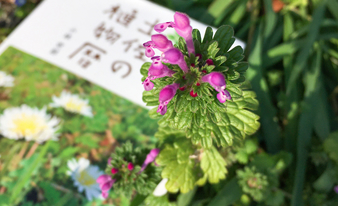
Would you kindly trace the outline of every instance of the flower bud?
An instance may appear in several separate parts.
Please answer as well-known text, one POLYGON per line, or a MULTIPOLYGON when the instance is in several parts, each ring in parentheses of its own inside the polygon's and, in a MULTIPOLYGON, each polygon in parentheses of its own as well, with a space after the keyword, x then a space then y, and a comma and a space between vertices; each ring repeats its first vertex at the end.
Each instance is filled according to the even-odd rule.
POLYGON ((118 173, 119 170, 116 168, 112 168, 111 171, 112 174, 114 174, 118 173))
POLYGON ((127 167, 129 171, 130 169, 130 171, 134 169, 134 166, 131 162, 127 164, 129 165, 127 167))

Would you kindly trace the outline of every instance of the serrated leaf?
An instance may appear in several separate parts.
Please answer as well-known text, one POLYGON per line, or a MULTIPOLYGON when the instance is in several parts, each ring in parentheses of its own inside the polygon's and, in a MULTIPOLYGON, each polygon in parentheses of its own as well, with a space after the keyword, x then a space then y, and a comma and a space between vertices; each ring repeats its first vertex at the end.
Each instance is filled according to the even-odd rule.
POLYGON ((219 66, 223 64, 227 59, 225 56, 217 56, 215 59, 215 65, 219 66))
POLYGON ((211 27, 207 27, 206 31, 205 32, 203 40, 203 44, 210 42, 212 40, 213 32, 212 28, 211 27))
POLYGON ((232 27, 228 26, 223 26, 219 27, 215 34, 214 38, 212 39, 218 42, 219 46, 221 52, 227 52, 229 48, 230 48, 233 43, 235 39, 233 38, 234 32, 232 27))
POLYGON ((175 117, 175 127, 178 129, 183 129, 189 126, 190 126, 192 120, 192 116, 190 110, 189 112, 185 112, 181 111, 183 112, 177 113, 177 115, 175 117))
POLYGON ((194 154, 194 149, 190 141, 186 139, 181 139, 175 143, 174 146, 170 145, 166 145, 165 149, 162 150, 156 160, 156 163, 162 166, 165 166, 162 172, 162 178, 168 178, 168 182, 166 183, 166 187, 168 191, 174 193, 180 190, 183 194, 193 189, 197 178, 197 172, 194 161, 190 159, 190 155, 194 154))
POLYGON ((238 62, 244 58, 243 54, 243 50, 241 46, 237 46, 235 47, 227 53, 230 55, 227 60, 226 62, 238 62))
POLYGON ((198 102, 196 101, 190 101, 191 105, 191 112, 196 113, 199 108, 198 106, 198 102))
POLYGON ((208 54, 208 59, 214 59, 216 55, 220 49, 218 47, 218 42, 214 41, 216 42, 211 43, 208 48, 207 50, 208 54))
POLYGON ((247 72, 248 67, 248 63, 244 62, 240 62, 242 63, 238 63, 236 67, 234 68, 235 72, 238 72, 239 73, 239 77, 235 80, 231 80, 231 82, 237 84, 241 83, 245 81, 245 75, 244 77, 246 70, 247 72))
POLYGON ((162 115, 161 114, 157 112, 157 107, 154 108, 153 107, 150 111, 149 109, 149 113, 148 113, 150 118, 154 119, 158 119, 162 117, 162 115))
POLYGON ((180 37, 178 42, 178 46, 181 51, 187 51, 185 40, 181 37, 180 37))
POLYGON ((153 92, 154 91, 144 91, 143 94, 142 99, 145 103, 152 102, 158 102, 158 94, 153 92))
POLYGON ((193 29, 192 33, 193 39, 197 39, 198 42, 201 42, 201 35, 199 30, 197 29, 193 29))
POLYGON ((141 67, 140 72, 143 76, 148 76, 148 72, 149 68, 151 65, 151 63, 149 62, 144 63, 141 67))
POLYGON ((178 96, 177 97, 177 98, 174 104, 175 108, 176 113, 177 112, 180 112, 186 108, 186 104, 187 100, 186 101, 185 95, 180 95, 178 96))
POLYGON ((203 151, 201 158, 201 168, 204 173, 204 177, 212 184, 217 183, 222 179, 225 179, 226 172, 227 173, 225 160, 223 158, 219 153, 215 147, 210 147, 212 148, 203 151))

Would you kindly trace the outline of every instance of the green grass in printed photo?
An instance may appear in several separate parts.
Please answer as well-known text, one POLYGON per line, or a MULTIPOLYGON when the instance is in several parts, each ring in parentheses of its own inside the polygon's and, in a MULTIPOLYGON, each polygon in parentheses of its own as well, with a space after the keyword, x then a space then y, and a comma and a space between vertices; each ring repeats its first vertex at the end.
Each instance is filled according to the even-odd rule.
MULTIPOLYGON (((14 87, 2 87, 0 91, 0 114, 3 114, 6 109, 25 105, 29 107, 41 109, 45 107, 48 114, 59 119, 61 125, 58 129, 58 141, 48 141, 38 144, 33 141, 28 142, 23 139, 15 140, 0 136, 0 172, 0 188, 7 188, 0 193, 0 201, 9 204, 22 202, 26 205, 36 205, 37 201, 41 202, 41 196, 44 200, 40 205, 49 205, 55 201, 59 205, 74 205, 87 202, 84 195, 78 193, 70 177, 66 175, 68 169, 67 161, 73 158, 83 157, 89 159, 93 165, 105 165, 108 157, 117 145, 128 140, 141 147, 151 147, 156 142, 153 136, 157 129, 156 120, 149 119, 147 110, 102 88, 91 83, 84 79, 10 46, 0 57, 1 70, 14 77, 14 87), (93 116, 91 117, 68 111, 61 107, 50 107, 54 97, 59 97, 63 91, 77 95, 82 99, 88 100, 93 116)), ((116 196, 116 201, 123 205, 129 205, 127 198, 116 196)))

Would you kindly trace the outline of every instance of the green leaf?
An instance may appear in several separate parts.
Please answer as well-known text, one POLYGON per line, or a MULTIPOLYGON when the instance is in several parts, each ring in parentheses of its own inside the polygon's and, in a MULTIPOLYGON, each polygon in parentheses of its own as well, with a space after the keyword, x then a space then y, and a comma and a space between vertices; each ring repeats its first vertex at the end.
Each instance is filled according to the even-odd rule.
POLYGON ((0 205, 3 206, 10 206, 9 200, 9 196, 6 194, 0 194, 0 205))
POLYGON ((336 10, 334 9, 337 8, 338 8, 338 2, 334 0, 327 0, 327 7, 330 11, 332 15, 336 18, 337 21, 338 19, 338 14, 336 10))
POLYGON ((195 187, 195 188, 187 193, 182 193, 178 196, 177 201, 177 206, 189 206, 193 199, 196 193, 197 189, 197 187, 195 187))
POLYGON ((235 155, 235 156, 239 163, 243 164, 247 164, 249 160, 249 156, 248 153, 243 150, 238 151, 235 155))
POLYGON ((207 50, 208 54, 208 59, 214 59, 216 55, 220 49, 218 48, 218 44, 215 40, 215 42, 211 43, 208 48, 207 50))
POLYGON ((143 76, 147 77, 145 76, 148 76, 148 72, 149 68, 151 65, 151 63, 149 62, 144 63, 141 67, 140 72, 143 76))
POLYGON ((281 60, 284 56, 294 54, 297 50, 303 46, 304 46, 305 40, 303 39, 299 39, 301 40, 294 40, 280 44, 277 46, 268 50, 266 54, 263 54, 263 58, 262 63, 264 68, 268 67, 276 63, 281 60))
POLYGON ((204 176, 202 182, 197 183, 201 185, 202 185, 206 182, 203 182, 207 180, 212 184, 217 183, 222 179, 226 179, 225 178, 226 173, 227 173, 225 160, 223 158, 219 153, 215 147, 211 147, 211 148, 204 150, 201 156, 201 168, 204 173, 204 176))
POLYGON ((319 94, 320 77, 321 61, 321 50, 317 51, 317 52, 315 57, 310 68, 310 72, 306 73, 304 80, 305 86, 305 97, 304 101, 303 110, 300 117, 298 134, 297 143, 297 162, 295 178, 294 186, 293 191, 293 196, 291 204, 293 206, 302 206, 303 204, 302 194, 305 180, 306 163, 308 156, 308 148, 310 147, 314 120, 315 114, 312 110, 312 108, 315 108, 315 103, 319 94))
MULTIPOLYGON (((285 138, 284 142, 286 150, 294 154, 296 150, 296 145, 298 125, 299 111, 299 107, 300 95, 299 93, 301 84, 299 81, 296 85, 290 93, 290 94, 286 96, 284 109, 287 116, 287 120, 288 124, 285 125, 285 138)), ((295 29, 293 16, 288 12, 284 17, 284 29, 283 40, 288 41, 291 35, 295 29)), ((294 55, 287 55, 283 57, 283 62, 285 80, 286 84, 293 70, 294 60, 294 55)))
POLYGON ((269 38, 273 31, 276 24, 277 18, 277 16, 275 12, 273 11, 272 6, 272 1, 268 0, 264 0, 264 5, 266 13, 265 18, 265 23, 264 36, 266 39, 269 38))
POLYGON ((198 42, 201 42, 201 35, 199 30, 197 29, 193 29, 192 36, 193 34, 193 39, 197 39, 198 42))
POLYGON ((190 159, 190 155, 193 155, 195 150, 192 146, 190 141, 184 138, 182 139, 177 139, 173 145, 166 145, 164 149, 160 153, 156 160, 157 164, 162 165, 160 166, 165 166, 162 172, 162 178, 168 178, 168 182, 166 183, 166 187, 169 192, 175 193, 179 191, 179 189, 182 193, 186 193, 194 188, 197 177, 197 172, 194 160, 190 159))
POLYGON ((97 148, 99 147, 98 143, 99 141, 100 140, 95 138, 94 134, 86 134, 82 136, 80 136, 75 138, 75 142, 78 143, 80 143, 91 148, 97 148))
POLYGON ((317 134, 320 138, 321 140, 325 140, 328 136, 330 132, 329 111, 330 107, 328 102, 327 99, 328 99, 326 90, 325 89, 323 84, 321 82, 319 96, 316 102, 316 116, 314 119, 314 128, 317 134))
POLYGON ((211 201, 208 205, 209 206, 227 206, 232 205, 241 198, 242 194, 243 194, 241 188, 238 183, 238 181, 236 178, 232 178, 229 182, 227 182, 221 191, 220 190, 217 194, 211 201))
POLYGON ((224 10, 234 1, 231 0, 216 0, 212 1, 212 5, 211 3, 208 9, 208 12, 215 18, 216 18, 220 15, 221 15, 224 10))
POLYGON ((251 154, 257 151, 258 147, 257 145, 253 140, 249 139, 245 141, 244 146, 245 144, 245 149, 246 153, 251 154))
POLYGON ((38 184, 43 190, 45 199, 46 199, 49 205, 52 205, 60 200, 61 195, 62 194, 58 191, 53 187, 52 187, 50 183, 46 182, 41 182, 38 184))
POLYGON ((203 40, 203 44, 208 43, 212 40, 213 35, 213 31, 211 27, 207 27, 206 31, 205 32, 203 40))
POLYGON ((335 172, 333 168, 329 167, 328 167, 320 177, 313 183, 313 186, 317 191, 325 193, 331 192, 329 191, 332 190, 333 186, 334 186, 335 182, 331 180, 335 179, 335 172))
POLYGON ((231 82, 237 84, 241 83, 245 81, 245 76, 244 76, 248 68, 248 63, 242 62, 241 63, 237 63, 239 64, 234 68, 235 72, 238 72, 239 73, 239 77, 235 80, 231 80, 231 82))
POLYGON ((232 63, 238 62, 244 58, 243 53, 243 48, 241 46, 237 46, 235 47, 228 52, 229 56, 226 62, 227 64, 225 65, 228 65, 232 63))
POLYGON ((235 40, 235 38, 233 38, 234 32, 232 27, 228 26, 223 26, 219 27, 215 34, 213 39, 218 42, 219 46, 221 52, 227 52, 235 40))
POLYGON ((239 24, 241 19, 245 16, 246 12, 247 4, 248 0, 240 0, 238 5, 237 5, 229 18, 228 17, 226 22, 229 22, 230 25, 234 26, 239 24))
POLYGON ((78 152, 80 148, 76 147, 69 147, 63 150, 62 151, 59 155, 58 157, 61 159, 69 159, 74 157, 76 155, 74 154, 78 152))
POLYGON ((130 206, 136 206, 140 205, 144 202, 147 197, 147 196, 142 195, 138 194, 137 193, 136 198, 135 196, 130 204, 130 206))
POLYGON ((151 195, 149 195, 145 200, 145 205, 154 206, 176 206, 176 204, 172 202, 169 202, 168 197, 169 196, 165 195, 159 197, 151 195))
POLYGON ((149 109, 149 117, 153 119, 158 119, 162 117, 163 116, 159 113, 157 111, 158 108, 156 106, 154 109, 153 107, 150 111, 149 109))
POLYGON ((312 18, 312 22, 310 24, 310 29, 306 38, 306 41, 303 48, 301 50, 296 59, 296 62, 293 68, 293 71, 290 76, 290 79, 287 86, 287 93, 290 93, 291 90, 294 86, 299 76, 304 69, 306 65, 309 56, 314 43, 319 33, 320 24, 321 24, 325 11, 325 2, 322 2, 315 10, 312 18))
POLYGON ((96 111, 98 112, 93 116, 95 117, 89 118, 85 117, 85 122, 87 131, 92 132, 101 132, 105 131, 108 125, 108 117, 105 110, 102 108, 96 111))
POLYGON ((25 173, 21 176, 19 178, 16 185, 15 186, 12 191, 12 194, 10 198, 10 202, 12 203, 17 200, 16 199, 21 193, 23 188, 27 183, 29 180, 32 174, 37 167, 42 162, 49 147, 49 145, 51 141, 47 141, 44 146, 43 145, 38 155, 34 160, 29 166, 25 168, 25 173))
POLYGON ((323 146, 326 153, 328 153, 329 157, 336 162, 337 165, 338 163, 338 150, 337 152, 338 144, 338 131, 331 133, 328 138, 324 141, 323 146))
POLYGON ((265 140, 267 146, 267 150, 272 153, 278 152, 281 146, 281 137, 279 129, 279 126, 276 121, 274 121, 277 112, 275 107, 271 101, 271 98, 269 89, 268 84, 262 72, 262 49, 263 41, 262 26, 260 26, 255 35, 255 40, 253 45, 253 49, 250 56, 248 60, 250 65, 246 75, 247 79, 251 82, 253 90, 257 93, 257 98, 260 103, 259 107, 260 111, 262 127, 263 136, 265 140))

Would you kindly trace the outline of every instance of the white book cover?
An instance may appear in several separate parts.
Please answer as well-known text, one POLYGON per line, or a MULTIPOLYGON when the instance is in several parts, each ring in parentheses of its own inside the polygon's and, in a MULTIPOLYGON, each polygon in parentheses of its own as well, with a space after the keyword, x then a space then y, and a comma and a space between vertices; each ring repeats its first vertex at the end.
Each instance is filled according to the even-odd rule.
MULTIPOLYGON (((155 24, 163 22, 172 21, 174 12, 147 1, 139 0, 45 0, 38 6, 0 46, 0 54, 6 51, 7 47, 13 47, 26 53, 64 69, 106 89, 141 106, 145 105, 142 101, 142 93, 144 89, 141 82, 140 66, 149 60, 144 54, 143 43, 150 40, 151 35, 156 33, 153 29, 155 24)), ((191 26, 200 30, 202 36, 207 26, 192 19, 191 26)), ((166 33, 171 35, 174 40, 178 36, 173 29, 167 29, 166 33)), ((243 42, 236 40, 233 46, 245 46, 243 42)))

